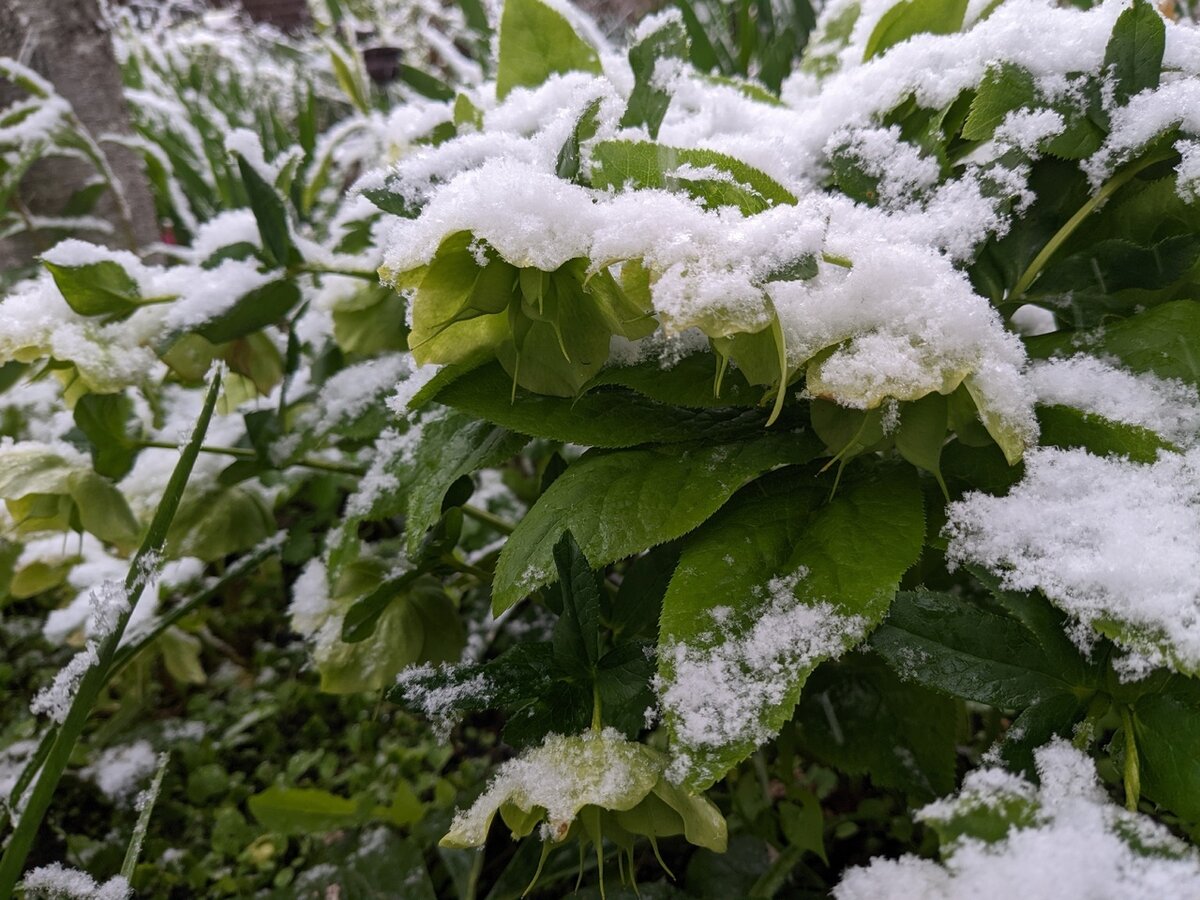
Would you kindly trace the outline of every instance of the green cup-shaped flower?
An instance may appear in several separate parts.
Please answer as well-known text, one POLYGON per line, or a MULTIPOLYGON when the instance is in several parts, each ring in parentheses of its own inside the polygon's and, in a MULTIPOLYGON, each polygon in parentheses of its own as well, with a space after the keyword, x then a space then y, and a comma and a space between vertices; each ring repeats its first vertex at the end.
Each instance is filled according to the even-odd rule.
POLYGON ((628 859, 632 876, 632 848, 638 836, 648 837, 657 855, 657 838, 682 834, 690 843, 723 853, 727 843, 727 825, 717 808, 706 797, 687 792, 665 780, 666 756, 650 747, 626 740, 613 728, 572 736, 549 735, 540 746, 501 765, 487 789, 470 808, 459 812, 441 843, 445 847, 466 848, 482 846, 497 811, 516 839, 526 837, 537 828, 544 842, 543 860, 552 848, 574 837, 596 848, 598 863, 603 860, 602 841, 607 836, 628 859))

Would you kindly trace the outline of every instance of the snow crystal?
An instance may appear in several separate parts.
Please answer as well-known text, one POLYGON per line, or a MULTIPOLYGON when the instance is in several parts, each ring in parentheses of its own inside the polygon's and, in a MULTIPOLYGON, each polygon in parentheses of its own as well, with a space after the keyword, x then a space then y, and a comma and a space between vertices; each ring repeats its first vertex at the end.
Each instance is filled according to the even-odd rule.
POLYGON ((929 822, 950 821, 984 807, 1002 815, 1003 809, 1027 809, 1029 820, 1012 822, 1006 836, 992 844, 968 836, 942 847, 942 864, 908 855, 895 860, 877 859, 865 867, 850 869, 833 893, 836 900, 959 900, 1007 900, 1017 894, 1026 900, 1156 900, 1163 897, 1200 897, 1200 857, 1153 820, 1113 805, 1100 787, 1092 760, 1059 739, 1035 752, 1041 788, 998 769, 981 769, 967 774, 961 794, 925 807, 917 816, 929 822))
POLYGON ((722 616, 710 614, 713 630, 691 641, 670 643, 662 652, 670 677, 655 680, 663 713, 672 720, 679 744, 667 774, 675 782, 688 776, 692 763, 690 751, 742 742, 763 742, 773 734, 763 721, 769 709, 782 703, 790 691, 795 673, 823 658, 836 657, 854 639, 865 633, 866 623, 859 617, 843 615, 830 603, 805 604, 796 601, 791 590, 806 573, 801 570, 785 578, 772 579, 766 587, 764 607, 745 632, 732 637, 722 616))
POLYGON ((413 368, 404 380, 400 382, 395 391, 386 401, 388 407, 393 413, 401 418, 406 419, 410 417, 409 405, 416 396, 433 378, 442 367, 434 364, 425 364, 413 368))
POLYGON ((1177 193, 1182 200, 1187 203, 1193 203, 1200 202, 1200 140, 1182 140, 1176 143, 1175 148, 1181 155, 1181 160, 1177 167, 1177 193))
POLYGON ((318 433, 327 433, 342 424, 350 422, 366 413, 372 405, 378 403, 383 394, 410 372, 412 367, 408 357, 398 354, 383 358, 368 360, 345 368, 330 378, 323 384, 316 404, 320 417, 315 427, 318 433))
POLYGON ((81 680, 90 668, 99 663, 98 646, 94 641, 88 641, 84 648, 75 654, 65 667, 56 674, 51 684, 37 693, 30 704, 30 711, 36 715, 44 714, 60 725, 65 720, 81 680))
POLYGON ((1042 448, 1027 454, 1025 476, 1004 498, 973 492, 949 507, 948 557, 952 563, 976 562, 1000 576, 1006 589, 1038 590, 1085 626, 1120 623, 1119 644, 1135 652, 1128 664, 1131 674, 1168 663, 1191 671, 1200 667, 1200 449, 1185 454, 1162 452, 1153 464, 1137 464, 1117 458, 1100 458, 1081 450, 1042 448))
POLYGON ((88 873, 67 867, 57 862, 28 871, 23 878, 23 887, 32 897, 45 897, 54 900, 124 900, 132 895, 132 889, 125 877, 115 876, 99 885, 88 873))
POLYGON ((447 737, 457 715, 456 707, 465 699, 481 704, 488 703, 494 691, 493 683, 482 672, 462 681, 455 680, 456 667, 447 665, 436 668, 428 664, 406 668, 397 675, 396 683, 408 704, 414 707, 433 723, 436 733, 447 737), (442 684, 433 683, 434 678, 440 678, 442 684))
POLYGON ((1066 405, 1116 421, 1144 427, 1160 434, 1176 444, 1191 446, 1200 438, 1200 395, 1195 387, 1174 379, 1162 379, 1150 373, 1132 373, 1090 356, 1081 354, 1070 358, 1034 363, 1028 376, 1040 403, 1066 405))

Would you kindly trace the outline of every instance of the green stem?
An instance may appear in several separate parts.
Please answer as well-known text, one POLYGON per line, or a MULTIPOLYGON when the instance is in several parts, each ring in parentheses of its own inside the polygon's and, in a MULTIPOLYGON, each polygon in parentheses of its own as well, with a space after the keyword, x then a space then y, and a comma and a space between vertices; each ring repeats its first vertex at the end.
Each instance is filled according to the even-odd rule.
POLYGON ((593 713, 591 727, 594 733, 599 734, 602 730, 602 708, 598 684, 593 679, 593 713))
POLYGON ((485 509, 463 504, 461 508, 464 515, 486 525, 503 534, 512 535, 515 526, 485 509))
MULTIPOLYGON (((357 466, 315 459, 308 457, 289 462, 286 466, 295 466, 336 473, 363 476, 367 470, 357 466)), ((219 455, 225 455, 240 459, 253 460, 260 458, 254 449, 206 445, 200 448, 200 452, 219 455)), ((177 445, 164 441, 145 440, 137 442, 140 447, 163 449, 178 449, 177 445)))
POLYGON ((1121 707, 1122 728, 1124 733, 1124 783, 1126 807, 1129 811, 1137 812, 1140 795, 1140 773, 1138 753, 1133 728, 1130 707, 1126 705, 1121 707))
POLYGON ((107 683, 113 661, 137 597, 164 544, 211 419, 220 392, 221 372, 218 368, 212 380, 202 409, 191 436, 172 473, 144 540, 130 564, 124 586, 127 602, 121 611, 111 632, 103 638, 97 651, 98 661, 86 670, 78 686, 7 847, 0 861, 0 897, 12 897, 27 857, 63 773, 101 692, 107 683))
POLYGON ((319 275, 325 274, 351 277, 374 282, 379 282, 379 276, 377 272, 372 270, 356 270, 322 266, 314 264, 304 264, 297 267, 292 271, 306 274, 319 275))
POLYGON ((152 629, 140 635, 134 640, 119 648, 113 660, 110 678, 114 678, 144 650, 166 631, 203 604, 217 596, 231 583, 243 577, 280 549, 280 542, 272 539, 262 543, 236 561, 219 580, 174 607, 167 613, 156 620, 152 629))
POLYGON ((1049 240, 1022 274, 1008 296, 1007 301, 1013 301, 1022 297, 1060 247, 1065 243, 1088 216, 1113 194, 1139 173, 1150 166, 1169 158, 1170 154, 1164 152, 1150 156, 1109 179, 1102 187, 1079 208, 1076 212, 1049 240))

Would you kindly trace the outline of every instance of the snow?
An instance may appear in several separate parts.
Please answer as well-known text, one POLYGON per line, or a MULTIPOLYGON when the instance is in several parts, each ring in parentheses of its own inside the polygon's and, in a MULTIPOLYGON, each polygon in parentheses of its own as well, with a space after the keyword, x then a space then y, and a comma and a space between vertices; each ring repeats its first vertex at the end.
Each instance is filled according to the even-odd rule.
POLYGON ((1181 453, 1161 452, 1153 464, 1138 464, 1118 458, 1100 458, 1085 451, 1042 448, 1027 454, 1024 478, 1004 498, 974 492, 948 507, 948 559, 953 563, 974 562, 999 575, 1006 589, 1039 590, 1081 624, 1097 627, 1108 621, 1118 623, 1117 643, 1131 652, 1125 661, 1126 673, 1136 676, 1162 664, 1186 671, 1200 670, 1200 449, 1181 453))
POLYGON ((81 770, 81 774, 94 782, 104 795, 114 802, 127 804, 143 783, 154 771, 159 763, 158 755, 148 741, 140 740, 131 743, 107 748, 100 753, 94 761, 81 770))
POLYGON ((1083 753, 1059 739, 1035 752, 1041 788, 998 769, 984 769, 969 773, 958 796, 926 806, 917 816, 927 822, 952 822, 959 817, 982 815, 1011 821, 1007 836, 991 844, 968 836, 942 848, 941 864, 909 854, 895 860, 875 859, 868 866, 850 869, 832 894, 838 900, 961 900, 1006 900, 1017 894, 1025 900, 1156 900, 1163 897, 1192 897, 1200 895, 1200 857, 1152 819, 1122 809, 1110 801, 1099 784, 1093 762, 1083 753), (1031 820, 1023 821, 1004 810, 1025 809, 1031 820))
POLYGON ((1151 429, 1177 445, 1192 446, 1200 439, 1200 394, 1195 387, 1174 379, 1162 379, 1150 373, 1133 373, 1094 357, 1081 354, 1069 358, 1034 363, 1028 376, 1040 403, 1068 405, 1112 420, 1151 429))
POLYGON ((404 696, 406 703, 417 709, 434 724, 435 732, 444 738, 448 736, 456 718, 456 707, 467 699, 479 704, 487 704, 494 692, 494 686, 484 673, 478 673, 467 679, 456 680, 456 667, 447 665, 436 668, 428 664, 406 668, 397 675, 396 684, 404 696), (436 678, 445 683, 439 684, 429 683, 436 678))
POLYGON ((53 721, 59 724, 64 722, 80 683, 84 676, 91 667, 99 663, 98 646, 95 642, 89 641, 84 648, 75 654, 65 667, 56 674, 51 684, 37 693, 30 704, 30 711, 36 715, 46 715, 53 721))
POLYGON ((124 900, 132 895, 132 889, 126 878, 115 876, 99 885, 90 875, 56 862, 30 870, 24 875, 23 884, 30 896, 66 900, 124 900))
POLYGON ((762 743, 775 733, 765 722, 768 712, 783 703, 790 692, 796 673, 824 658, 835 657, 866 632, 866 624, 860 617, 842 615, 831 603, 803 604, 794 599, 792 588, 806 573, 803 569, 789 576, 774 579, 758 592, 761 608, 754 613, 753 623, 741 633, 731 632, 730 610, 724 606, 710 610, 711 630, 690 641, 672 643, 662 648, 663 668, 670 675, 655 680, 662 712, 671 720, 677 741, 667 776, 679 783, 693 773, 695 752, 745 742, 762 743))

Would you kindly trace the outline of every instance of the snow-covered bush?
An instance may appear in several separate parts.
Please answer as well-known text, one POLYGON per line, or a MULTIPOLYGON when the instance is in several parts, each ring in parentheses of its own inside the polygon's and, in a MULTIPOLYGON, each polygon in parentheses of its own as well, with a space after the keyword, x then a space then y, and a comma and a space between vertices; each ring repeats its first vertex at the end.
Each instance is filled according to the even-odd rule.
MULTIPOLYGON (((372 88, 334 18, 321 41, 279 40, 279 56, 259 55, 191 20, 120 32, 140 141, 179 243, 154 261, 70 239, 44 253, 44 273, 0 299, 6 442, 0 449, 10 595, 61 601, 45 632, 84 648, 34 708, 63 724, 49 751, 74 744, 97 692, 127 654, 157 646, 172 677, 198 684, 206 673, 184 614, 275 553, 290 628, 307 642, 324 692, 372 692, 449 730, 498 729, 515 754, 446 828, 445 849, 477 846, 535 833, 542 865, 568 841, 594 846, 598 871, 615 849, 623 878, 653 871, 634 849, 682 836, 673 859, 701 859, 750 834, 779 851, 755 889, 802 882, 801 854, 817 852, 840 896, 1000 896, 1030 866, 1046 896, 1188 895, 1200 892, 1196 853, 1148 815, 1190 837, 1200 824, 1200 365, 1200 30, 1142 0, 1109 0, 1086 9, 1039 0, 831 0, 819 12, 803 55, 784 64, 750 47, 733 75, 696 65, 698 40, 727 53, 725 27, 689 4, 649 17, 618 47, 572 6, 508 0, 489 19, 475 3, 439 22, 460 35, 412 42, 439 59, 389 89, 372 88), (869 779, 915 808, 962 789, 917 814, 942 839, 941 862, 826 858, 827 796, 798 760, 869 779), (1091 870, 1082 854, 1099 845, 1111 869, 1091 870), (257 99, 234 76, 246 71, 263 87, 257 99)), ((50 794, 28 798, 0 874, 13 879, 50 794)), ((287 801, 327 825, 337 804, 299 792, 287 801)), ((344 814, 397 822, 399 802, 344 814)))

